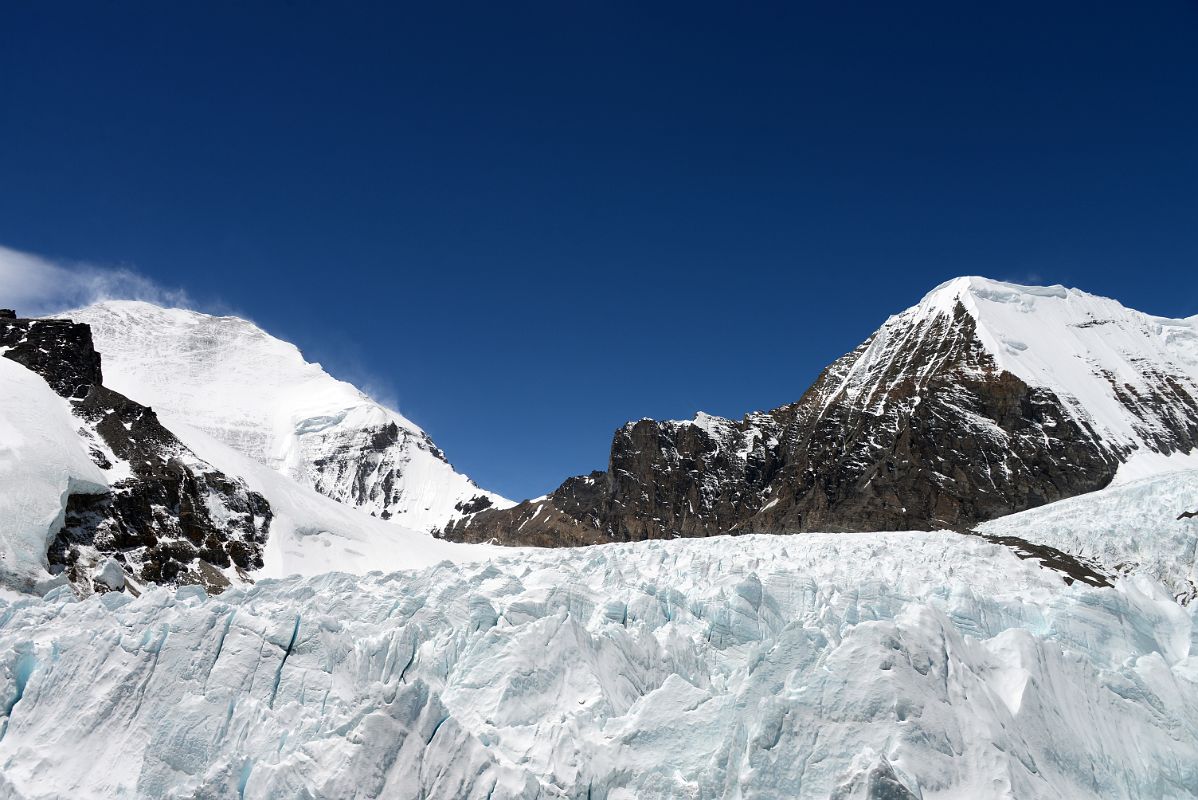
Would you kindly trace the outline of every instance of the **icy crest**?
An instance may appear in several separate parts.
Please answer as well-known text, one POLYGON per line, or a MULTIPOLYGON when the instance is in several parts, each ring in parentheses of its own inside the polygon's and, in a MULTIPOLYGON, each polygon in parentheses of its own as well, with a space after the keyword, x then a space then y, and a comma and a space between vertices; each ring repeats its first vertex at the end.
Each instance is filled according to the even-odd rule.
POLYGON ((509 504, 503 498, 478 488, 471 480, 455 471, 424 431, 400 414, 379 404, 350 384, 332 378, 317 364, 307 362, 293 344, 275 338, 243 318, 214 316, 135 301, 107 301, 65 315, 89 324, 102 358, 106 385, 156 409, 169 429, 180 423, 203 431, 241 453, 339 501, 421 531, 441 526, 459 512, 454 507, 482 494, 498 505, 509 504))
POLYGON ((945 294, 958 298, 977 321, 977 333, 1000 366, 1031 385, 1053 389, 1080 419, 1091 419, 1106 440, 1133 447, 1140 446, 1153 424, 1150 413, 1138 414, 1128 399, 1147 396, 1158 390, 1161 375, 1177 380, 1191 397, 1198 398, 1198 329, 1191 320, 1154 317, 1126 307, 1115 300, 1060 286, 1030 287, 966 277, 933 292, 934 304, 943 304, 945 294))

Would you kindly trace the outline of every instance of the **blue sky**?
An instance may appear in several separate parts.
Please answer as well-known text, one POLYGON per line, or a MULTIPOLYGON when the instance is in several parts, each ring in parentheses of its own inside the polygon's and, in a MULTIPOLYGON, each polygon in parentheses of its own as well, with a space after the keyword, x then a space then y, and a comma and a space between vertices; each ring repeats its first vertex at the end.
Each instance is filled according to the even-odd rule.
POLYGON ((515 497, 541 494, 566 476, 605 466, 611 432, 628 418, 692 416, 696 410, 731 416, 796 400, 823 367, 940 281, 961 274, 1079 286, 1153 313, 1188 317, 1198 309, 1198 4, 1165 0, 1155 3, 446 3, 12 4, 0 29, 0 245, 49 257, 126 269, 207 309, 242 312, 341 376, 367 385, 429 431, 455 464, 486 486, 515 497))

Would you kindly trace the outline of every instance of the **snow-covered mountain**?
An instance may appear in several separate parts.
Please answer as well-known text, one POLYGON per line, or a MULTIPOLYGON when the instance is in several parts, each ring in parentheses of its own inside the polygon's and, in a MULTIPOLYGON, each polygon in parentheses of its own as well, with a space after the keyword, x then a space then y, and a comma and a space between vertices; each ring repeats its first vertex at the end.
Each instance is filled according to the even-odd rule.
POLYGON ((1057 573, 974 536, 942 532, 724 537, 510 553, 492 563, 360 577, 338 574, 258 583, 209 598, 195 587, 75 601, 67 591, 0 607, 0 797, 13 798, 453 798, 642 798, 870 800, 1194 798, 1198 792, 1198 605, 1180 606, 1156 584, 1137 577, 1106 589, 1065 583, 1057 573))
POLYGON ((967 319, 967 323, 950 326, 939 338, 973 336, 967 346, 983 348, 971 378, 985 378, 991 372, 1008 372, 1030 386, 1047 390, 1061 401, 1071 420, 1084 430, 1091 431, 1101 447, 1124 461, 1134 452, 1187 453, 1198 446, 1198 317, 1171 319, 1152 316, 1128 308, 1111 299, 1060 286, 1038 287, 1023 286, 966 276, 940 285, 907 311, 889 320, 831 386, 823 399, 825 407, 847 397, 861 410, 886 408, 889 395, 912 381, 916 389, 939 369, 937 363, 910 358, 922 350, 911 340, 936 335, 946 320, 967 319), (892 366, 905 355, 907 360, 897 372, 892 366))
POLYGON ((455 540, 537 544, 578 544, 677 536, 705 536, 735 531, 774 532, 956 528, 1103 488, 1116 476, 1148 475, 1198 457, 1198 318, 1164 319, 1129 309, 1113 300, 1058 286, 1028 287, 967 276, 931 290, 917 305, 891 318, 858 348, 829 366, 798 402, 736 421, 700 414, 690 421, 638 420, 615 432, 608 471, 569 480, 549 496, 504 510, 487 510, 452 523, 443 534, 455 540))
POLYGON ((12 311, 0 310, 0 589, 39 593, 67 581, 81 595, 125 589, 136 592, 154 584, 201 584, 210 592, 258 578, 340 570, 361 573, 376 569, 411 569, 447 560, 466 561, 489 557, 490 548, 447 543, 333 500, 240 453, 179 418, 171 418, 110 389, 88 325, 68 320, 20 320, 12 311))
POLYGON ((511 505, 499 495, 479 489, 468 477, 456 472, 426 433, 400 414, 377 403, 350 384, 332 378, 317 364, 307 362, 295 345, 276 339, 245 319, 160 307, 139 301, 108 301, 63 314, 91 326, 96 346, 103 356, 106 384, 151 406, 165 419, 179 421, 329 497, 409 528, 427 531, 468 510, 511 505))
POLYGON ((37 594, 66 581, 82 594, 155 584, 200 584, 216 592, 264 565, 262 554, 273 517, 268 502, 234 475, 227 475, 198 456, 162 425, 152 410, 103 385, 101 363, 87 326, 67 320, 20 320, 12 310, 0 310, 0 537, 0 587, 37 594))
POLYGON ((359 474, 367 488, 410 447, 450 469, 385 411, 246 322, 119 302, 91 308, 123 344, 98 354, 87 324, 0 316, 0 581, 27 594, 0 590, 0 799, 99 798, 633 798, 903 800, 946 798, 1198 798, 1198 499, 1195 320, 1154 319, 1085 293, 962 279, 939 288, 828 369, 798 403, 740 420, 638 421, 617 432, 610 470, 569 480, 551 496, 508 509, 470 513, 450 531, 484 532, 511 518, 528 533, 507 540, 555 544, 734 531, 977 520, 1004 508, 1037 506, 966 530, 747 535, 533 550, 447 542, 380 518, 384 509, 318 493, 319 475, 359 474), (395 424, 381 449, 362 446, 361 430, 395 424))

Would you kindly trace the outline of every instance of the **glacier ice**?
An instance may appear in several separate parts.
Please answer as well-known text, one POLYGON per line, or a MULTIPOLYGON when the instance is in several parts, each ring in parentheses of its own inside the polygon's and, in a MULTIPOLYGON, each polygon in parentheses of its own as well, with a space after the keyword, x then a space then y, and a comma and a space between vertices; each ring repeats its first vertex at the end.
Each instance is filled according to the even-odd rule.
POLYGON ((1048 798, 1194 797, 1198 791, 1198 655, 1195 614, 1144 575, 1120 580, 1113 589, 1064 584, 1058 575, 979 538, 943 532, 724 537, 518 553, 483 564, 439 564, 417 571, 266 580, 209 598, 198 587, 153 590, 136 599, 115 593, 78 602, 65 590, 0 606, 0 797, 377 797, 770 798, 785 797, 1048 798))

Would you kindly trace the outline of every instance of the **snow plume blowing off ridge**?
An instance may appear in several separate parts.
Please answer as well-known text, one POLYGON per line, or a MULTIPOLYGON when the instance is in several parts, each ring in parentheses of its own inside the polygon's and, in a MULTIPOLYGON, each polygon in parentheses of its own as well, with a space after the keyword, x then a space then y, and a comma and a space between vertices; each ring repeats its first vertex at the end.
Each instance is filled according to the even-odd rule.
POLYGON ((23 316, 43 316, 109 299, 138 299, 162 305, 189 307, 191 302, 184 290, 165 288, 128 267, 106 267, 83 261, 58 261, 0 246, 0 304, 16 309, 23 316))
MULTIPOLYGON (((250 316, 239 308, 231 308, 219 299, 214 302, 199 302, 184 289, 164 286, 128 266, 103 265, 84 260, 51 258, 10 248, 0 244, 0 307, 13 309, 22 317, 44 317, 84 308, 101 302, 125 300, 146 302, 165 308, 176 308, 211 314, 230 314, 252 323, 250 316)), ((362 359, 353 343, 339 342, 334 331, 332 335, 337 351, 338 373, 385 407, 398 410, 398 391, 387 376, 376 374, 362 359)))

